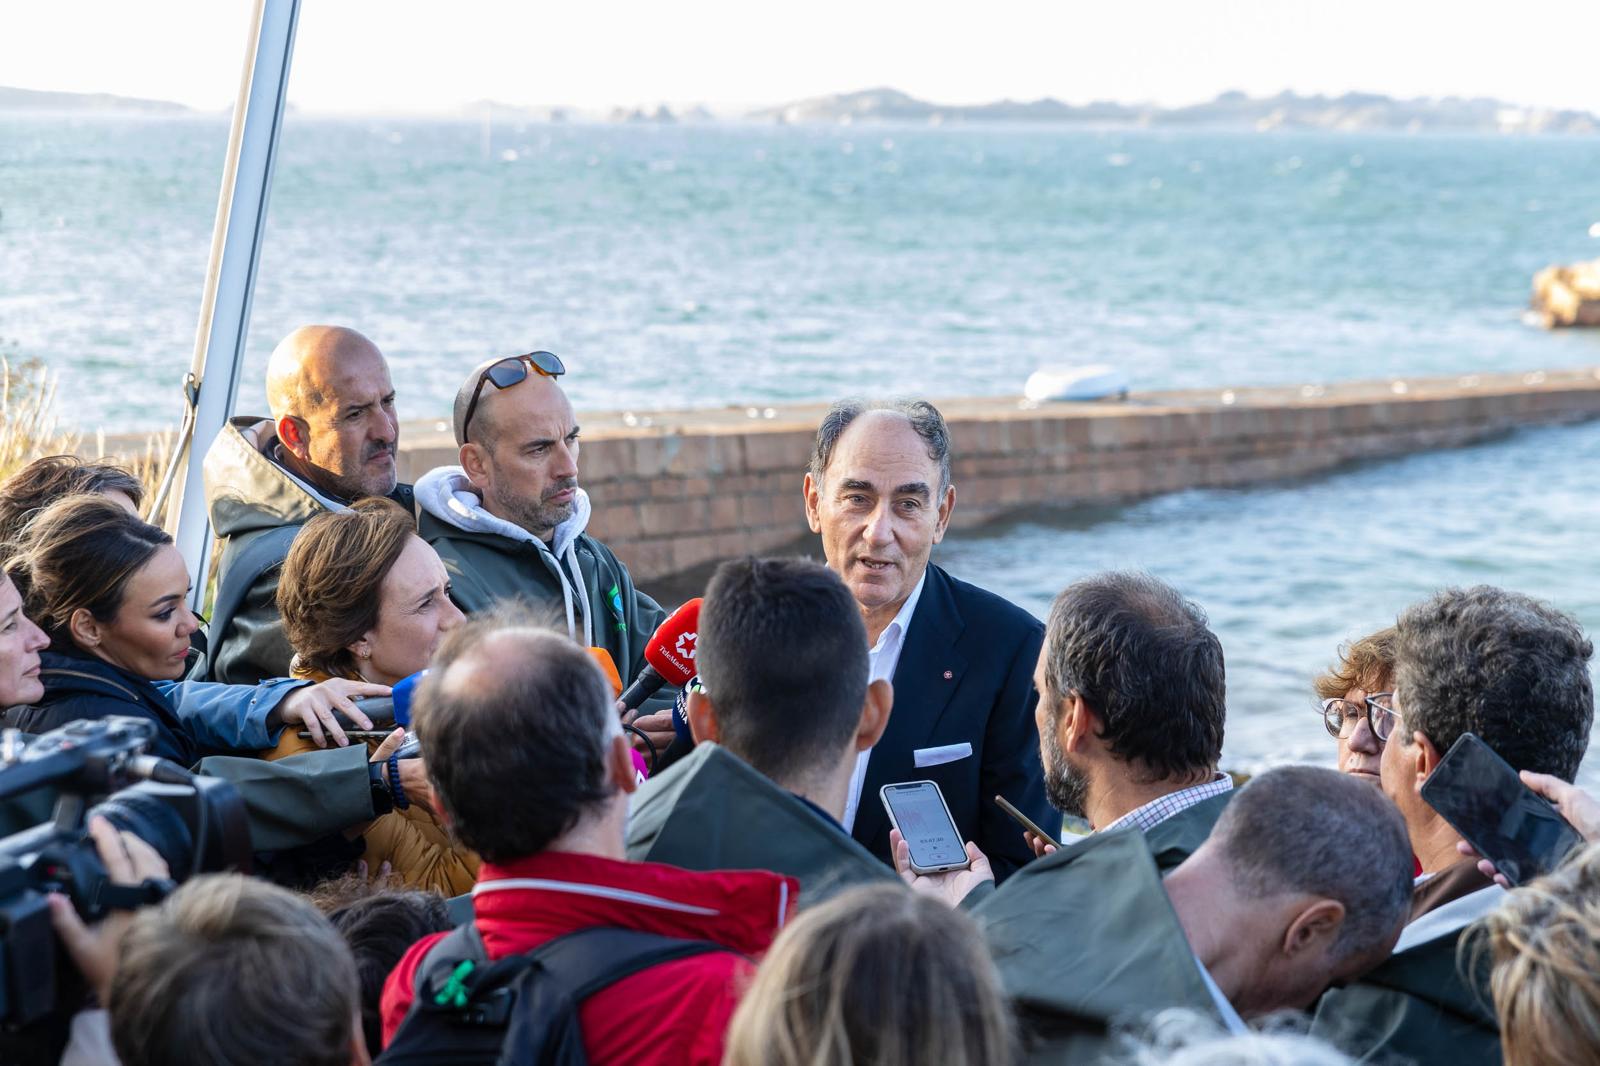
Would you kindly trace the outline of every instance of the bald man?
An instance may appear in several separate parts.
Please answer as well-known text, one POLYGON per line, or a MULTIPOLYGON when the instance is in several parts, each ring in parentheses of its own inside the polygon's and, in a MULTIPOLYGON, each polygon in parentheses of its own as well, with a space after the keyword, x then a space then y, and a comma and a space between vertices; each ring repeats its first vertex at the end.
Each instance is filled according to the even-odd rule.
MULTIPOLYGON (((451 575, 453 600, 469 615, 513 596, 546 607, 564 622, 566 634, 582 645, 608 651, 625 686, 644 668, 644 646, 665 615, 655 601, 635 588, 628 570, 605 545, 584 532, 592 510, 589 497, 578 485, 579 428, 572 406, 557 381, 566 368, 549 352, 487 360, 462 382, 453 411, 460 465, 437 468, 420 477, 416 487, 420 534, 435 547, 451 575)), ((643 728, 663 752, 673 735, 668 714, 670 693, 646 702, 643 728)))
POLYGON ((413 511, 412 487, 397 482, 396 451, 399 432, 388 365, 379 349, 358 331, 340 326, 311 325, 294 330, 274 349, 268 364, 266 387, 271 418, 234 417, 212 444, 203 466, 206 494, 212 526, 224 540, 218 586, 208 631, 210 678, 242 685, 289 674, 291 654, 275 604, 278 575, 295 533, 310 518, 368 496, 385 496, 413 511))

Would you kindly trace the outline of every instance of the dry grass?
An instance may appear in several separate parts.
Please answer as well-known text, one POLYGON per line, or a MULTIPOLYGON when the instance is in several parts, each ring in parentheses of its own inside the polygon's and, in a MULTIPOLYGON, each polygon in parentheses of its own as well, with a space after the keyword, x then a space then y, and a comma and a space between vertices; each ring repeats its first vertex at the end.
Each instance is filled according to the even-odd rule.
POLYGON ((73 453, 118 463, 137 477, 145 487, 147 500, 152 499, 160 481, 166 456, 170 453, 176 434, 169 430, 147 436, 143 449, 129 454, 107 455, 103 433, 86 442, 80 433, 61 430, 56 413, 57 382, 42 362, 31 359, 15 363, 0 355, 0 482, 36 458, 46 455, 73 453))

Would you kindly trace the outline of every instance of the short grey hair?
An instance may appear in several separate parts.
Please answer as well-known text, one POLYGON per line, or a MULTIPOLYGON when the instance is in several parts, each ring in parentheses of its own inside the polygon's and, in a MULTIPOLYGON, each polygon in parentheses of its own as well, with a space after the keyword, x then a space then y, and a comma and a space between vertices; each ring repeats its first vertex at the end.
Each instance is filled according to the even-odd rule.
POLYGON ((924 400, 897 399, 887 400, 868 400, 852 398, 838 401, 832 404, 819 426, 808 468, 813 480, 820 485, 841 435, 860 415, 874 411, 887 411, 904 417, 926 446, 929 458, 938 464, 940 473, 939 496, 943 496, 951 483, 950 439, 946 420, 935 406, 924 400))
POLYGON ((1397 621, 1395 683, 1399 696, 1403 743, 1409 744, 1412 731, 1420 731, 1443 753, 1464 733, 1473 732, 1514 768, 1549 774, 1572 782, 1588 747, 1595 700, 1588 665, 1594 647, 1573 616, 1523 594, 1485 585, 1465 589, 1451 588, 1405 610, 1397 621))
POLYGON ((1413 885, 1411 845, 1401 813, 1379 788, 1328 768, 1289 765, 1268 771, 1252 779, 1226 807, 1212 834, 1226 858, 1235 884, 1248 898, 1264 898, 1292 891, 1342 902, 1345 914, 1333 951, 1340 961, 1380 950, 1409 912, 1413 885))

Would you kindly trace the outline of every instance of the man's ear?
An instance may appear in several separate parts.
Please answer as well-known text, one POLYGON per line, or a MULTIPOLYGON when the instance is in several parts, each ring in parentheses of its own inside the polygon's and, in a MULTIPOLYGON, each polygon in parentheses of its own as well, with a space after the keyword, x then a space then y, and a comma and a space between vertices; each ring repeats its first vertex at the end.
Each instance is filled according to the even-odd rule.
POLYGON ((612 738, 607 758, 607 774, 613 784, 626 794, 632 794, 638 787, 637 773, 631 755, 631 748, 625 735, 620 734, 612 738))
POLYGON ((1287 958, 1307 958, 1317 956, 1327 951, 1338 937, 1346 913, 1343 903, 1332 899, 1318 899, 1301 909, 1291 920, 1284 934, 1281 950, 1287 958))
POLYGON ((308 449, 309 429, 303 420, 286 414, 275 422, 275 429, 279 442, 298 459, 308 462, 308 449))
POLYGON ((869 750, 875 746, 881 738, 888 724, 893 704, 893 690, 889 681, 880 679, 869 684, 858 724, 855 740, 855 750, 859 752, 869 750))
POLYGON ((810 530, 814 533, 821 533, 821 523, 819 510, 821 485, 813 477, 809 472, 804 476, 803 493, 806 514, 810 530))
POLYGON ((716 743, 720 741, 720 731, 712 698, 702 690, 691 690, 687 696, 686 712, 691 735, 697 743, 702 741, 716 743))
POLYGON ((1429 738, 1421 731, 1414 731, 1413 736, 1413 745, 1411 750, 1406 753, 1413 758, 1415 788, 1420 792, 1421 787, 1438 765, 1442 757, 1437 748, 1429 738))
POLYGON ((68 621, 68 631, 73 641, 81 648, 90 649, 99 645, 104 637, 104 627, 85 607, 74 610, 68 621))
POLYGON ((1098 735, 1100 728, 1099 719, 1080 695, 1074 693, 1062 698, 1056 726, 1058 743, 1063 752, 1079 752, 1090 738, 1098 735))
POLYGON ((487 449, 480 444, 470 442, 461 446, 459 450, 459 462, 470 482, 481 490, 488 487, 488 469, 490 456, 487 449))
POLYGON ((933 537, 933 543, 937 544, 941 542, 948 526, 955 505, 956 497, 955 486, 948 487, 938 508, 936 525, 933 537))

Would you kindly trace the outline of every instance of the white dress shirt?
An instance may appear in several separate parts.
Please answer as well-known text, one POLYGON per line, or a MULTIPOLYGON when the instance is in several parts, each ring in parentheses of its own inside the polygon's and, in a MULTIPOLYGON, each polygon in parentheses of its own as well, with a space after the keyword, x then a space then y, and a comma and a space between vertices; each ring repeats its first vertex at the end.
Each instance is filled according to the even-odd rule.
MULTIPOLYGON (((905 642, 905 634, 920 598, 926 581, 926 569, 923 575, 895 617, 885 629, 869 652, 869 681, 892 680, 905 642)), ((853 832, 872 749, 859 753, 856 765, 851 778, 842 824, 847 832, 853 832)))

